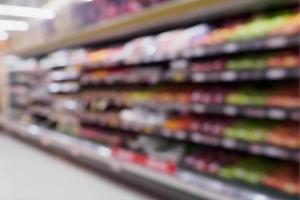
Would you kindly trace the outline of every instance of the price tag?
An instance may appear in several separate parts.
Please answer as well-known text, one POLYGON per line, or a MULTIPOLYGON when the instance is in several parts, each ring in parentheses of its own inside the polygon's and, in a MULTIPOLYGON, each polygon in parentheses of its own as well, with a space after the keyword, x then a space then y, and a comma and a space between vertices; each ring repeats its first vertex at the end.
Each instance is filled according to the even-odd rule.
POLYGON ((193 73, 192 76, 192 80, 196 82, 203 82, 207 79, 207 75, 204 73, 193 73))
POLYGON ((175 138, 180 139, 178 140, 182 140, 186 138, 187 136, 186 132, 180 131, 179 131, 175 133, 175 138))
POLYGON ((244 114, 247 116, 261 118, 266 116, 266 112, 265 109, 259 108, 247 108, 245 109, 244 110, 244 114))
POLYGON ((285 119, 287 116, 286 112, 284 110, 280 109, 270 109, 268 112, 269 117, 273 119, 285 119))
POLYGON ((187 69, 189 65, 189 64, 188 60, 184 59, 179 59, 181 60, 176 60, 171 62, 170 65, 171 68, 176 69, 187 69))
POLYGON ((191 137, 192 141, 197 142, 198 143, 202 141, 202 135, 198 133, 192 133, 191 137))
POLYGON ((172 136, 172 132, 171 131, 167 129, 163 129, 161 133, 163 136, 167 137, 171 137, 172 136))
POLYGON ((198 57, 202 56, 206 54, 206 52, 205 48, 200 47, 196 49, 195 49, 193 54, 194 56, 198 56, 198 57))
POLYGON ((195 106, 194 104, 192 108, 195 113, 204 113, 206 110, 206 106, 201 104, 195 104, 195 106))
POLYGON ((264 153, 268 154, 267 155, 280 157, 284 158, 288 156, 288 153, 287 152, 277 148, 273 147, 267 147, 264 149, 264 153))
POLYGON ((283 47, 287 45, 288 41, 286 37, 275 37, 277 38, 272 38, 266 41, 266 45, 269 47, 275 48, 274 47, 278 48, 279 47, 283 47))
POLYGON ((266 73, 266 77, 270 79, 279 79, 283 78, 287 76, 287 74, 286 70, 282 69, 270 69, 272 70, 268 70, 266 73))
POLYGON ((260 154, 262 150, 262 146, 257 144, 251 144, 250 147, 250 151, 256 154, 260 154))
POLYGON ((236 141, 231 139, 226 139, 222 140, 223 147, 224 146, 228 148, 232 148, 236 147, 236 141))
POLYGON ((233 106, 226 106, 223 108, 223 112, 227 115, 231 115, 229 116, 236 115, 237 114, 238 108, 233 106))
POLYGON ((237 73, 233 71, 229 71, 221 73, 221 79, 225 81, 232 81, 237 79, 237 73))
POLYGON ((227 53, 232 53, 238 51, 239 47, 240 46, 236 43, 229 43, 223 46, 223 51, 227 53))

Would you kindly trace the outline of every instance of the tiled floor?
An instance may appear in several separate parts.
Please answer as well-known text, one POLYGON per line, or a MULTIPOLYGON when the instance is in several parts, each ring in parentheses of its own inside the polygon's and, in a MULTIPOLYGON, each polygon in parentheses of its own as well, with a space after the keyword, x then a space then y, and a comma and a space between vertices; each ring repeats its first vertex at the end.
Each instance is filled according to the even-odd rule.
POLYGON ((105 178, 96 175, 90 172, 64 160, 41 151, 38 149, 8 136, 0 133, 0 200, 150 200, 150 198, 115 183, 105 178))

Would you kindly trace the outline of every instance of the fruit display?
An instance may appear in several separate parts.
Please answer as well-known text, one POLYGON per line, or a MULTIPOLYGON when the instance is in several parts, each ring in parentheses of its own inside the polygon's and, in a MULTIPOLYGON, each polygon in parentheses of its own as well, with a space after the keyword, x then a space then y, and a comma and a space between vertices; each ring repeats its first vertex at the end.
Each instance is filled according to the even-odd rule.
MULTIPOLYGON (((296 35, 299 31, 297 19, 299 18, 299 13, 289 12, 281 12, 264 16, 253 17, 253 19, 244 20, 237 20, 236 23, 225 23, 224 27, 214 27, 213 25, 203 24, 198 25, 185 29, 180 29, 162 33, 156 36, 147 36, 135 39, 120 46, 100 49, 95 51, 89 51, 87 59, 87 63, 100 65, 98 67, 109 65, 119 65, 120 63, 133 64, 142 63, 152 61, 157 61, 179 57, 186 51, 204 46, 210 46, 229 42, 255 39, 272 35, 277 31, 279 35, 280 26, 286 26, 292 20, 290 31, 286 33, 282 32, 282 35, 296 35)), ((299 58, 297 52, 279 53, 271 54, 265 53, 257 55, 250 55, 239 58, 226 60, 218 60, 206 63, 202 63, 202 67, 195 64, 194 68, 206 71, 222 69, 224 68, 237 70, 242 69, 259 69, 269 67, 295 67, 299 65, 299 58)))
POLYGON ((285 191, 289 193, 296 194, 300 194, 299 172, 296 164, 290 164, 292 163, 284 164, 286 163, 282 164, 274 170, 273 169, 272 173, 265 177, 264 176, 263 182, 264 184, 277 189, 285 191))
POLYGON ((143 133, 152 132, 163 132, 163 130, 167 130, 174 134, 179 131, 191 133, 197 132, 208 135, 234 139, 240 141, 245 141, 251 143, 263 143, 294 149, 300 149, 300 141, 298 137, 298 131, 300 127, 294 122, 284 122, 267 120, 251 119, 241 119, 234 117, 226 117, 215 115, 191 115, 167 116, 167 115, 149 110, 139 108, 127 109, 120 108, 104 110, 107 108, 107 104, 103 104, 100 100, 98 104, 97 101, 85 108, 86 112, 82 113, 82 120, 91 122, 113 128, 126 129, 131 130, 135 128, 146 131, 143 133))
MULTIPOLYGON (((163 65, 141 66, 129 68, 126 66, 120 64, 120 60, 122 57, 120 48, 113 48, 101 50, 88 54, 90 62, 85 65, 90 66, 94 66, 101 65, 107 67, 103 69, 97 67, 93 70, 91 70, 87 67, 88 71, 85 72, 81 79, 82 84, 101 83, 101 82, 108 83, 126 83, 130 82, 141 83, 152 83, 161 81, 169 75, 170 76, 176 78, 176 74, 180 76, 187 77, 189 72, 193 73, 202 72, 213 72, 225 70, 246 70, 282 68, 284 69, 295 68, 300 65, 300 60, 296 51, 283 51, 266 54, 257 54, 245 55, 232 58, 214 59, 195 61, 191 62, 187 68, 182 70, 170 68, 163 70, 163 65), (113 67, 115 68, 109 68, 109 66, 113 67)), ((59 80, 66 78, 76 78, 76 72, 69 72, 65 74, 61 73, 53 73, 53 78, 59 80)), ((132 59, 143 51, 138 50, 130 56, 126 53, 125 57, 129 57, 132 59)))
POLYGON ((163 69, 154 67, 148 68, 139 68, 131 69, 125 68, 117 69, 101 70, 97 70, 90 73, 85 73, 85 75, 80 80, 82 84, 97 83, 105 82, 108 83, 125 83, 123 82, 132 83, 155 83, 159 81, 162 75, 162 70, 163 69))
POLYGON ((278 52, 280 53, 275 53, 267 55, 267 54, 247 56, 241 57, 236 59, 232 59, 228 60, 225 64, 225 69, 237 70, 254 69, 278 68, 288 68, 295 67, 299 66, 300 62, 300 60, 296 52, 278 52))
POLYGON ((276 163, 277 162, 272 162, 272 161, 260 158, 252 157, 245 157, 247 158, 242 158, 240 161, 233 164, 225 167, 219 171, 219 175, 226 178, 231 179, 237 179, 256 184, 261 183, 263 179, 268 175, 266 174, 270 172, 275 169, 276 163))
POLYGON ((18 87, 12 87, 11 92, 16 94, 12 102, 29 105, 24 112, 31 117, 30 122, 39 126, 43 126, 68 135, 78 142, 73 148, 80 148, 78 154, 98 160, 103 160, 101 156, 110 162, 119 162, 115 167, 112 163, 111 168, 126 167, 118 171, 124 172, 130 168, 149 168, 179 181, 196 185, 196 189, 206 189, 198 183, 217 185, 221 192, 233 193, 233 199, 241 199, 246 194, 248 199, 259 198, 273 200, 276 196, 293 197, 300 194, 299 183, 300 127, 299 123, 300 113, 299 69, 300 65, 298 33, 300 33, 300 18, 299 9, 292 8, 292 4, 283 8, 277 5, 269 9, 260 8, 247 10, 247 13, 237 12, 222 18, 215 16, 207 20, 201 17, 187 24, 183 21, 166 26, 139 30, 137 19, 127 16, 125 21, 116 19, 112 24, 105 22, 119 16, 139 12, 146 8, 169 0, 130 0, 122 1, 95 0, 88 2, 79 2, 69 7, 69 12, 58 17, 71 15, 74 20, 74 27, 69 27, 76 36, 76 27, 87 28, 98 35, 90 38, 89 43, 81 44, 81 40, 76 41, 75 49, 65 49, 27 60, 28 65, 34 65, 33 69, 42 68, 45 74, 44 80, 37 81, 38 86, 29 91, 24 88, 36 81, 26 75, 18 77, 11 73, 11 83, 18 87), (129 27, 139 31, 129 35, 125 29, 127 18, 137 23, 137 27, 129 27), (118 26, 118 22, 124 26, 124 33, 116 31, 117 39, 109 35, 111 27, 118 26), (103 22, 103 31, 89 27, 103 22), (94 38, 102 38, 98 43, 93 43, 94 38), (101 147, 105 146, 103 155, 101 155, 101 147), (82 142, 84 148, 78 147, 82 142))
POLYGON ((268 85, 257 88, 249 86, 242 86, 238 87, 234 86, 225 86, 221 87, 217 86, 199 86, 190 84, 189 86, 183 85, 175 87, 171 86, 156 86, 155 88, 143 89, 124 89, 120 91, 108 90, 103 89, 96 94, 98 99, 112 100, 112 101, 116 100, 123 103, 123 105, 152 102, 161 103, 201 104, 208 105, 219 105, 224 104, 244 106, 270 106, 288 108, 299 108, 299 94, 298 87, 296 82, 292 82, 283 86, 274 84, 270 88, 268 85))
POLYGON ((297 170, 297 166, 293 163, 285 163, 278 161, 245 155, 229 151, 208 149, 202 148, 204 149, 198 149, 188 155, 184 156, 183 160, 184 166, 199 172, 203 172, 216 175, 231 180, 237 180, 256 185, 260 185, 260 184, 271 187, 280 191, 284 191, 291 194, 299 194, 299 173, 297 170))

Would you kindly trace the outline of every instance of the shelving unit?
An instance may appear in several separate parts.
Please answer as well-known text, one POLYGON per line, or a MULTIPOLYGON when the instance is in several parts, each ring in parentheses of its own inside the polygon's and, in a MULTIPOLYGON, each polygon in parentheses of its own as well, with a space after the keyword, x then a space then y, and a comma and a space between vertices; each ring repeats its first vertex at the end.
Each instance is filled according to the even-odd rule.
MULTIPOLYGON (((54 38, 42 44, 36 44, 29 47, 16 45, 9 52, 24 57, 35 57, 42 67, 44 61, 53 61, 52 66, 44 71, 48 79, 44 89, 48 96, 39 95, 31 100, 30 106, 25 106, 23 114, 28 118, 38 117, 32 123, 16 122, 4 116, 0 116, 0 128, 44 147, 53 149, 98 168, 108 168, 111 173, 126 177, 144 183, 146 187, 169 191, 180 199, 251 200, 292 200, 297 199, 298 191, 291 180, 290 188, 269 183, 268 187, 266 177, 272 176, 271 172, 286 163, 292 166, 299 166, 300 158, 300 144, 291 132, 295 131, 300 118, 300 108, 296 101, 299 97, 298 91, 292 91, 300 77, 300 60, 293 55, 299 53, 300 38, 298 32, 291 34, 263 34, 249 38, 235 39, 224 39, 219 42, 192 44, 201 34, 185 34, 188 45, 177 51, 160 53, 160 48, 157 41, 163 32, 185 27, 182 32, 192 31, 188 27, 201 23, 208 23, 207 37, 231 23, 220 22, 220 17, 232 17, 238 21, 235 28, 260 18, 252 13, 261 12, 272 12, 266 8, 274 6, 278 11, 286 7, 293 15, 300 14, 292 9, 297 5, 297 1, 267 0, 252 0, 238 1, 232 0, 210 1, 187 0, 168 2, 141 12, 108 21, 99 25, 54 38), (136 49, 126 52, 124 48, 131 45, 133 40, 150 34, 157 52, 143 55, 138 59, 132 58, 136 49), (170 148, 165 151, 150 153, 143 140, 155 140, 159 144, 164 142, 165 146, 158 146, 154 149, 170 148), (85 48, 81 63, 71 62, 71 54, 78 47, 85 48), (227 167, 240 167, 239 172, 225 178, 218 172, 227 167), (187 166, 186 159, 195 151, 200 161, 194 161, 195 167, 187 166), (251 171, 241 163, 248 158, 258 164, 251 171), (201 159, 201 149, 216 153, 206 162, 205 158, 201 159), (98 52, 99 62, 94 62, 88 57, 100 47, 103 52, 98 52), (269 57, 290 61, 273 66, 269 57), (107 49, 119 51, 106 60, 102 58, 110 54, 104 54, 107 49), (194 65, 199 63, 203 66, 210 62, 218 66, 202 67, 200 71, 194 65), (240 64, 232 67, 229 62, 241 59, 240 64), (264 60, 256 66, 248 60, 264 60), (124 120, 124 111, 131 111, 126 115, 130 120, 124 120), (62 102, 61 107, 56 110, 57 102, 62 102), (65 57, 68 62, 56 62, 65 57), (269 169, 266 163, 271 163, 274 168, 269 169), (63 48, 72 48, 56 52, 51 52, 63 48), (232 155, 228 160, 222 161, 227 155, 232 155), (166 156, 171 151, 171 158, 166 156), (68 70, 77 68, 81 70, 68 70)), ((279 14, 274 18, 274 13, 266 16, 282 21, 279 14)), ((37 76, 34 71, 27 74, 37 76)))
MULTIPOLYGON (((142 166, 121 160, 112 157, 112 150, 108 147, 81 139, 45 129, 36 125, 15 124, 14 122, 1 117, 0 120, 0 126, 4 129, 21 137, 27 140, 36 142, 40 145, 46 148, 55 149, 76 159, 86 159, 98 166, 104 165, 109 167, 112 173, 116 173, 121 176, 125 174, 131 174, 138 178, 143 178, 146 180, 150 180, 155 184, 161 184, 161 185, 177 192, 189 193, 191 199, 204 198, 217 200, 238 199, 242 196, 244 199, 263 198, 269 200, 281 199, 280 194, 270 192, 258 194, 255 190, 247 189, 234 185, 223 183, 218 180, 208 176, 194 173, 183 169, 179 170, 176 175, 172 176, 157 172, 142 166), (205 187, 205 190, 199 190, 199 187, 205 187), (225 192, 227 196, 223 196, 225 192)), ((285 196, 286 199, 290 198, 285 196)), ((180 198, 183 196, 177 196, 180 198)))
MULTIPOLYGON (((283 3, 279 0, 266 0, 262 2, 258 0, 234 1, 236 0, 207 0, 203 1, 193 0, 188 0, 186 1, 174 1, 147 10, 133 15, 130 15, 112 20, 106 23, 102 23, 94 27, 90 27, 67 35, 54 38, 42 44, 38 44, 33 46, 21 47, 13 43, 9 53, 27 57, 44 54, 58 49, 71 47, 94 42, 102 42, 110 40, 111 41, 140 33, 146 33, 154 29, 163 29, 167 26, 171 27, 177 24, 184 24, 192 20, 210 17, 216 17, 225 14, 223 13, 242 12, 250 9, 283 3), (185 16, 180 19, 177 16, 185 16)), ((289 0, 285 3, 291 3, 296 2, 293 0, 289 0)))

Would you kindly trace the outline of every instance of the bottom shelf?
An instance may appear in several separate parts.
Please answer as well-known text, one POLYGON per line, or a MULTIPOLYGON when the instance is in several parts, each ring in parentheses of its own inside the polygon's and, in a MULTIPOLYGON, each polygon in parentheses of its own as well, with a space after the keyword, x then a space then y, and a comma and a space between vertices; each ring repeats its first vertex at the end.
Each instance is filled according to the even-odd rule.
POLYGON ((153 170, 139 164, 118 159, 113 155, 114 151, 112 148, 86 140, 45 129, 35 125, 28 125, 14 122, 15 121, 0 117, 0 127, 8 132, 13 133, 27 140, 36 142, 44 147, 54 149, 66 153, 76 159, 85 161, 90 164, 107 168, 110 172, 122 176, 126 175, 152 186, 163 191, 167 190, 179 194, 182 198, 178 199, 200 199, 223 200, 245 199, 246 200, 276 200, 297 199, 297 197, 293 198, 285 195, 282 196, 269 191, 256 190, 242 185, 232 184, 204 174, 196 173, 190 170, 183 168, 177 168, 176 172, 171 175, 153 170))

